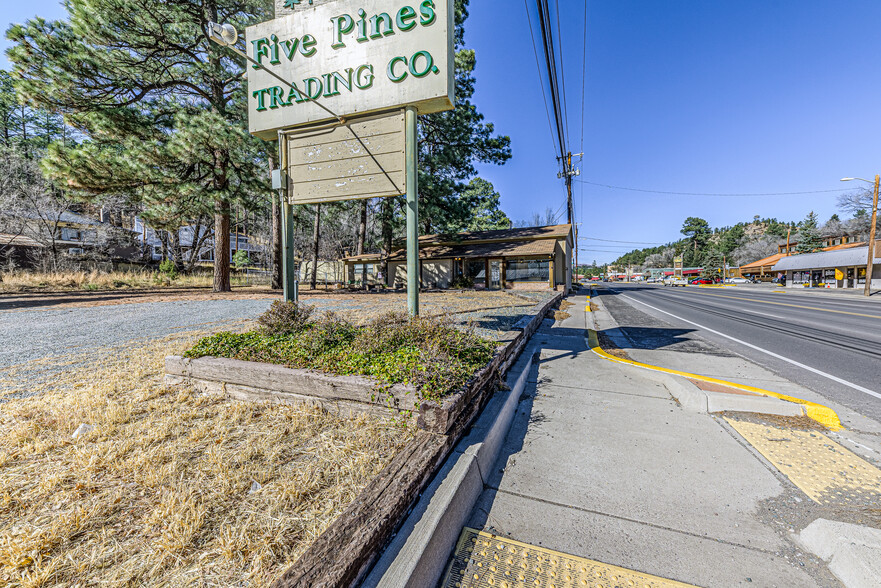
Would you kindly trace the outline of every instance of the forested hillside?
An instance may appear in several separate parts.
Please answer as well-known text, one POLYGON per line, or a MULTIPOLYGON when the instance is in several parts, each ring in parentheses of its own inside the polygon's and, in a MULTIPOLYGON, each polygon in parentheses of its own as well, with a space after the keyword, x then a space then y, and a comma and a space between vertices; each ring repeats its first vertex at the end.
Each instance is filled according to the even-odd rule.
POLYGON ((859 240, 868 239, 870 219, 865 207, 867 198, 863 191, 840 196, 838 204, 843 212, 853 214, 849 220, 842 221, 836 213, 825 223, 819 222, 815 213, 811 211, 802 221, 796 222, 756 217, 751 221, 724 227, 711 228, 707 221, 698 217, 687 217, 679 231, 685 236, 677 241, 654 247, 633 250, 616 259, 611 265, 647 268, 671 267, 675 256, 682 255, 685 267, 699 266, 718 267, 725 261, 730 265, 743 265, 777 253, 779 243, 786 240, 788 232, 790 241, 797 244, 793 249, 799 253, 815 251, 822 247, 824 238, 847 235, 859 240))

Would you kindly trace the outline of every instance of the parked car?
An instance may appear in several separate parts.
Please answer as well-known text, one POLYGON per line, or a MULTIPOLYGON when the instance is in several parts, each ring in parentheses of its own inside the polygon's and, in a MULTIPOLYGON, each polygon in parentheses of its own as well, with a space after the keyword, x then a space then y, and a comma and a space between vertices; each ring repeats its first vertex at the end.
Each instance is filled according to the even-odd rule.
POLYGON ((711 278, 703 278, 699 277, 694 279, 690 281, 690 284, 695 285, 706 285, 713 284, 714 282, 715 281, 711 278))
POLYGON ((752 281, 747 278, 739 277, 732 277, 726 279, 726 283, 735 284, 743 284, 752 283, 750 282, 752 281))
POLYGON ((663 280, 663 286, 681 286, 685 287, 688 283, 685 278, 678 278, 670 276, 663 280))
POLYGON ((775 278, 770 281, 774 284, 778 284, 782 286, 786 286, 786 277, 784 276, 780 276, 782 277, 775 278))

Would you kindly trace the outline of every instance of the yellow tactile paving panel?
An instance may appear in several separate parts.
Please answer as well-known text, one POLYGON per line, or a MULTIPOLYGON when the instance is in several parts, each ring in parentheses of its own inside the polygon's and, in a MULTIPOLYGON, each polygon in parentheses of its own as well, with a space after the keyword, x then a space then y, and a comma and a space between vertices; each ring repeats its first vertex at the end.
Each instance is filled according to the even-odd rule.
POLYGON ((881 502, 881 470, 830 439, 820 432, 795 430, 764 424, 727 419, 730 424, 737 431, 778 469, 813 500, 820 504, 877 507, 881 502))
POLYGON ((695 588, 690 585, 602 563, 541 548, 466 527, 461 535, 443 583, 443 588, 634 588, 695 588))

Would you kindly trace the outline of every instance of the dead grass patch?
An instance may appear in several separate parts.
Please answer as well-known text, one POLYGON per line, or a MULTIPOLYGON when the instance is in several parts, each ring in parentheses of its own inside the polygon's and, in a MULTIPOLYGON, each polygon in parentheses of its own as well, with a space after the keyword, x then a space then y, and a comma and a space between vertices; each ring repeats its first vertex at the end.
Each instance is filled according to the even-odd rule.
POLYGON ((160 382, 165 355, 182 352, 204 333, 180 335, 111 356, 98 365, 74 368, 36 397, 5 401, 0 414, 0 582, 5 586, 263 586, 285 570, 330 523, 413 434, 395 423, 370 417, 344 419, 313 408, 241 403, 184 389, 165 388, 160 382), (96 427, 75 440, 72 434, 82 422, 96 427))
POLYGON ((754 413, 734 412, 728 411, 721 413, 722 416, 745 421, 772 425, 788 429, 814 431, 827 431, 828 429, 822 424, 806 415, 794 416, 787 416, 759 413, 754 413))
POLYGON ((631 360, 628 354, 622 349, 617 346, 607 334, 598 330, 597 335, 598 342, 602 350, 611 355, 622 359, 631 360))
MULTIPOLYGON (((181 275, 172 280, 157 271, 142 270, 103 272, 95 270, 87 271, 40 272, 17 270, 3 274, 3 280, 0 284, 0 293, 10 293, 89 290, 97 291, 168 287, 179 288, 212 287, 213 283, 213 276, 205 272, 181 275)), ((247 285, 246 278, 234 273, 231 277, 232 285, 247 285)))

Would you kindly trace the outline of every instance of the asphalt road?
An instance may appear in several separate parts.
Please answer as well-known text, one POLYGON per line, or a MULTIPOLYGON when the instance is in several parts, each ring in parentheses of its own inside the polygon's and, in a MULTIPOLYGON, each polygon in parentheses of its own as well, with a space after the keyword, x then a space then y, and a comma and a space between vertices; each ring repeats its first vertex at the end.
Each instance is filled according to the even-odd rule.
POLYGON ((789 290, 782 293, 745 287, 705 288, 692 287, 678 288, 646 285, 608 284, 604 293, 616 300, 606 306, 615 317, 615 306, 623 302, 677 329, 686 329, 715 344, 745 357, 784 377, 875 420, 881 420, 881 305, 876 300, 844 295, 815 295, 789 290))

